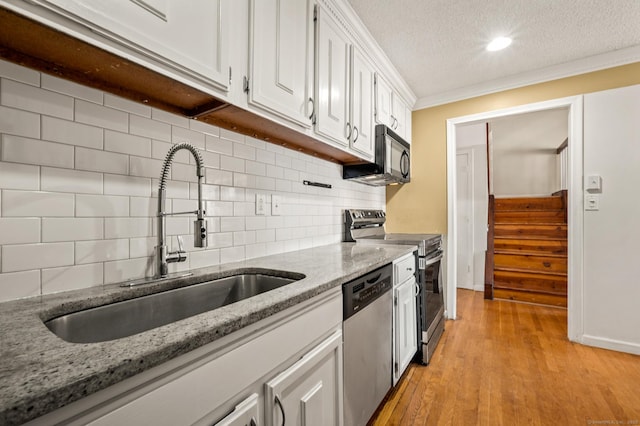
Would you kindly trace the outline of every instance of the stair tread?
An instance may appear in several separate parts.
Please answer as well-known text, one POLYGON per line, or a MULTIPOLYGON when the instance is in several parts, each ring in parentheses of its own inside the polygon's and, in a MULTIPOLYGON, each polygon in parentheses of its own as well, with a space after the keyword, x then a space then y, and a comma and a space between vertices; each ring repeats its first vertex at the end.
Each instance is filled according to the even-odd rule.
POLYGON ((549 253, 544 250, 532 251, 519 250, 515 250, 495 249, 494 254, 514 255, 525 256, 547 257, 562 258, 567 258, 567 254, 549 253))
POLYGON ((497 271, 503 271, 512 272, 527 273, 527 272, 539 274, 541 275, 560 276, 566 277, 568 273, 564 272, 550 271, 544 270, 532 269, 528 269, 508 267, 494 266, 494 273, 497 271))
POLYGON ((495 240, 494 241, 499 239, 512 240, 517 240, 519 239, 531 241, 533 240, 550 241, 566 241, 566 238, 559 237, 531 236, 517 235, 519 236, 496 236, 495 240))
POLYGON ((504 290, 513 291, 521 293, 527 293, 544 294, 562 296, 566 296, 568 292, 564 291, 554 291, 534 290, 524 289, 502 285, 494 284, 494 290, 504 290))
POLYGON ((500 279, 505 278, 532 278, 544 280, 559 280, 566 281, 568 276, 564 275, 553 275, 527 270, 520 271, 504 270, 496 270, 498 273, 500 279))

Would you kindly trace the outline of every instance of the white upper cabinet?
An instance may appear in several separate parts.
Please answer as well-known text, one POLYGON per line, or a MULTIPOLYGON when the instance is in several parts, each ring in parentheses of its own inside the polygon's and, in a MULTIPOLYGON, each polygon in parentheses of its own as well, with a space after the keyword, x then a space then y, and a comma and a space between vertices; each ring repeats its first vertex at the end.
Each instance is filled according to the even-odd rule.
POLYGON ((199 1, 195 0, 175 1, 165 0, 128 0, 106 1, 76 0, 36 0, 37 3, 54 10, 89 28, 94 32, 126 48, 123 52, 107 43, 103 46, 136 62, 172 77, 178 77, 168 70, 177 70, 180 74, 207 86, 226 92, 229 87, 230 74, 229 61, 229 27, 228 2, 224 0, 199 1))
POLYGON ((357 47, 352 46, 351 65, 352 74, 351 83, 351 121, 353 128, 350 140, 350 147, 369 159, 373 158, 374 152, 374 143, 375 139, 373 118, 374 96, 374 71, 357 47))
POLYGON ((335 143, 344 146, 348 146, 352 131, 352 126, 349 120, 350 107, 349 98, 349 80, 350 50, 351 44, 346 34, 339 24, 331 17, 329 12, 317 7, 316 37, 316 91, 317 97, 316 132, 335 143))
POLYGON ((376 123, 386 125, 409 143, 411 139, 411 121, 410 110, 406 105, 402 99, 380 75, 376 73, 375 82, 375 115, 376 123))
POLYGON ((313 67, 314 39, 313 2, 305 0, 252 0, 250 6, 250 48, 249 103, 305 127, 311 127, 314 102, 313 95, 313 67))

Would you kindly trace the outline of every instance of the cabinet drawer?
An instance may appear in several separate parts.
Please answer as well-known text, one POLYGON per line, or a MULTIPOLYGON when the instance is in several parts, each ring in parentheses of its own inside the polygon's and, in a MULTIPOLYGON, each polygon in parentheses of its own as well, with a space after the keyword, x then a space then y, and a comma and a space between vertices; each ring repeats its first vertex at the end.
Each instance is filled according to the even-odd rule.
POLYGON ((406 280, 410 278, 415 275, 416 269, 416 264, 415 255, 411 253, 399 259, 394 262, 394 286, 402 283, 406 280))

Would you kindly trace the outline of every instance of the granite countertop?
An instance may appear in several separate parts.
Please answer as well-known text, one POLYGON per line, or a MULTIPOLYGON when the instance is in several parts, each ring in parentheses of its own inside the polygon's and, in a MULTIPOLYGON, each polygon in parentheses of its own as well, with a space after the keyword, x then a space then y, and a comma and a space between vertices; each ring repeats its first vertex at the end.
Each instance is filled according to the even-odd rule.
POLYGON ((0 425, 19 424, 31 420, 190 351, 353 279, 416 249, 412 246, 383 245, 379 246, 339 243, 330 245, 194 270, 192 277, 156 282, 130 288, 123 288, 116 284, 0 303, 0 425), (304 274, 307 278, 245 300, 128 337, 106 342, 83 344, 64 342, 45 327, 43 321, 63 314, 158 292, 190 284, 206 275, 210 279, 241 272, 250 272, 256 268, 286 271, 304 274))

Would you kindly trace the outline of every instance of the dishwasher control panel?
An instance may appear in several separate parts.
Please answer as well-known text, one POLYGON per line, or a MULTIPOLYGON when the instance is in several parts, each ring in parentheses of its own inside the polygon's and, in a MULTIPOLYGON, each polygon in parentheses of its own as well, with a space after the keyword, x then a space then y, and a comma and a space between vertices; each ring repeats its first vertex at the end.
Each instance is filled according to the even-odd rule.
POLYGON ((343 285, 343 321, 354 315, 392 288, 392 267, 390 263, 363 276, 349 282, 343 285))

